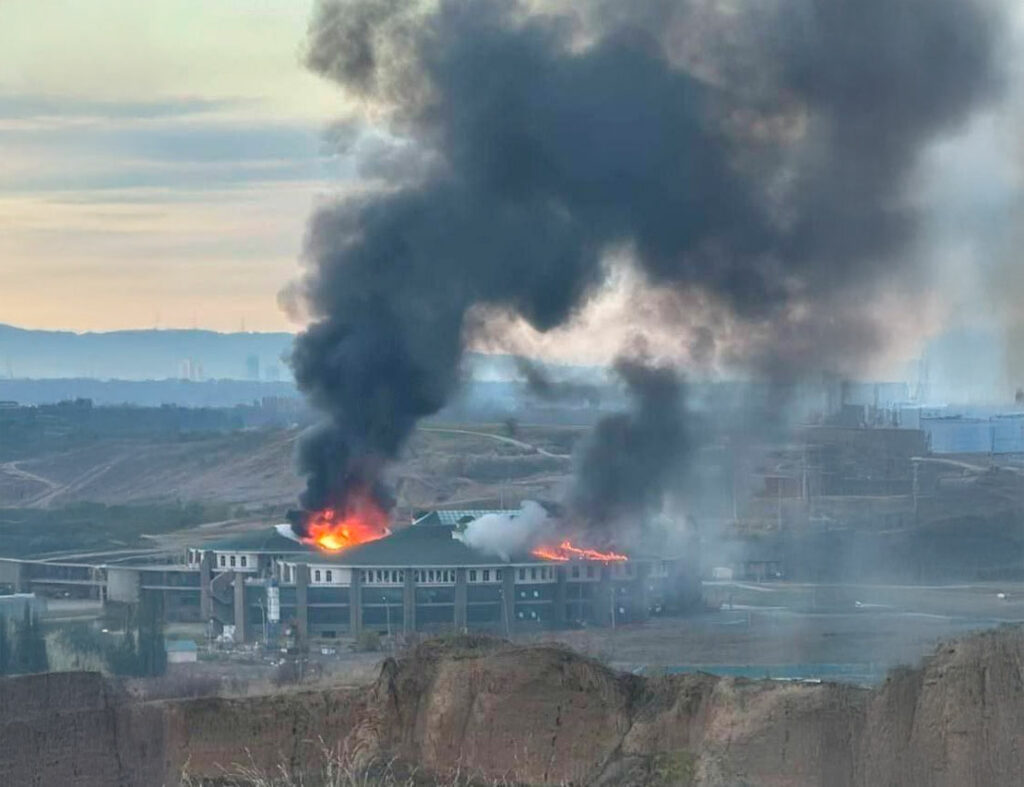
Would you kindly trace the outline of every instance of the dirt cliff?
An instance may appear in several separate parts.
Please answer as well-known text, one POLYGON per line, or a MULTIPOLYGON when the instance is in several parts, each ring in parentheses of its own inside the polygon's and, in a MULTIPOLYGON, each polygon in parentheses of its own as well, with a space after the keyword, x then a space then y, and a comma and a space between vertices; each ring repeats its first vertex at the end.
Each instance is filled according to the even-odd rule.
POLYGON ((919 668, 898 671, 880 688, 721 679, 706 675, 643 678, 617 673, 562 648, 517 646, 479 637, 427 642, 407 657, 386 661, 376 684, 366 688, 292 692, 253 698, 136 703, 115 693, 99 676, 84 674, 33 676, 0 681, 0 784, 173 785, 186 762, 192 774, 218 776, 233 763, 251 763, 268 770, 282 764, 296 769, 316 758, 321 744, 344 742, 361 757, 396 757, 431 772, 461 772, 534 784, 650 785, 1017 785, 1024 770, 1024 630, 1005 628, 945 645, 919 668))

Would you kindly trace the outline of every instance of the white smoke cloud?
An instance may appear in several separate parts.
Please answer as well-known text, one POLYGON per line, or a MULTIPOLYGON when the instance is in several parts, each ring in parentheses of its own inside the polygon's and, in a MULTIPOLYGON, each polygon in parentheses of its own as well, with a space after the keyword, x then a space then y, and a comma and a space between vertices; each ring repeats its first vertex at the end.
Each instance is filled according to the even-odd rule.
POLYGON ((279 535, 297 542, 301 542, 299 535, 294 530, 290 523, 275 524, 275 529, 279 535))
POLYGON ((525 552, 541 540, 544 534, 552 525, 553 521, 541 505, 533 501, 524 501, 518 511, 499 514, 487 514, 469 523, 461 534, 456 536, 469 546, 480 551, 498 556, 507 562, 511 556, 525 552))

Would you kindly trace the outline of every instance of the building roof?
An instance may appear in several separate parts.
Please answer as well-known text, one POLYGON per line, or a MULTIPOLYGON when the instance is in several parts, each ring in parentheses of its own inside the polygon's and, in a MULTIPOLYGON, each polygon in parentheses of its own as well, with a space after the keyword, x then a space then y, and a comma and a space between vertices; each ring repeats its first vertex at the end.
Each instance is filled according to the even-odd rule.
POLYGON ((202 545, 203 549, 218 551, 252 552, 276 554, 305 554, 316 550, 313 547, 282 535, 276 527, 255 531, 251 531, 228 538, 207 543, 202 545))
MULTIPOLYGON (((438 525, 428 527, 408 527, 383 538, 356 546, 337 553, 320 553, 318 557, 310 562, 357 566, 459 566, 494 565, 508 562, 495 555, 481 552, 468 546, 460 540, 453 538, 454 526, 438 525)), ((523 562, 539 562, 536 557, 522 556, 523 562)))
POLYGON ((495 509, 456 509, 454 510, 434 510, 420 516, 413 521, 414 525, 420 526, 425 525, 460 526, 486 515, 496 514, 513 515, 515 511, 495 509))

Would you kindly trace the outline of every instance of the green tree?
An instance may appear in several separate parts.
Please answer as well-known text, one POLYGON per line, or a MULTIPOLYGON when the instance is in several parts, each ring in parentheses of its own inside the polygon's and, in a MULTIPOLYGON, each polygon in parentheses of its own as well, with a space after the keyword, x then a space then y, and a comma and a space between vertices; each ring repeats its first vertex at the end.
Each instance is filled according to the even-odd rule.
POLYGON ((16 645, 14 651, 13 672, 22 674, 48 672, 49 666, 45 639, 38 617, 34 615, 30 605, 26 603, 23 620, 17 628, 16 635, 16 645))
POLYGON ((144 593, 140 602, 137 620, 137 650, 139 662, 139 674, 145 676, 158 676, 166 673, 167 657, 165 644, 162 595, 156 593, 144 593))
POLYGON ((105 654, 105 658, 108 669, 115 675, 132 676, 139 674, 139 659, 134 636, 132 631, 126 630, 124 637, 119 644, 109 649, 105 654))
POLYGON ((106 653, 107 666, 114 674, 145 677, 160 676, 166 672, 167 658, 164 635, 162 596, 158 593, 144 592, 138 605, 128 613, 125 623, 125 634, 120 644, 106 653))

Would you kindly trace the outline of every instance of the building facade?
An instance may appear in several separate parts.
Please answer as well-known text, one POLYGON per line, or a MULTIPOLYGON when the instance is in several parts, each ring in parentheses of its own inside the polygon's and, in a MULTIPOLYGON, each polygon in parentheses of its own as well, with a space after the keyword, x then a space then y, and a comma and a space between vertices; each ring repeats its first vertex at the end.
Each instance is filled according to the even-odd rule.
POLYGON ((273 640, 288 631, 298 641, 356 636, 367 630, 390 634, 452 630, 476 630, 508 635, 521 630, 587 625, 612 626, 646 619, 651 615, 683 611, 700 601, 696 555, 678 557, 630 555, 628 560, 607 563, 593 560, 552 561, 528 555, 511 555, 505 559, 472 548, 460 539, 462 526, 488 511, 446 511, 434 512, 384 538, 331 554, 287 536, 287 525, 187 548, 180 564, 87 566, 0 560, 0 580, 23 592, 80 583, 76 587, 109 603, 136 604, 144 592, 160 593, 168 621, 209 623, 216 629, 233 626, 236 641, 273 640))

